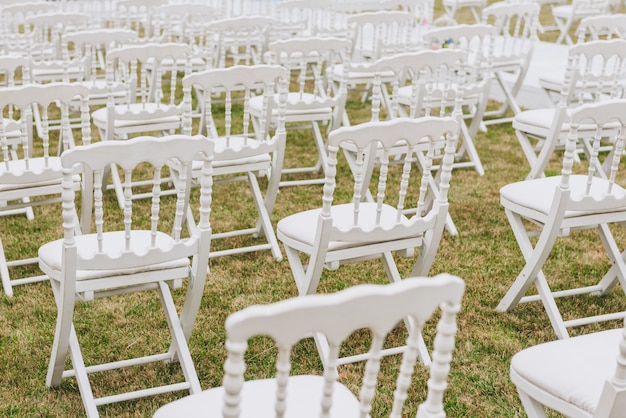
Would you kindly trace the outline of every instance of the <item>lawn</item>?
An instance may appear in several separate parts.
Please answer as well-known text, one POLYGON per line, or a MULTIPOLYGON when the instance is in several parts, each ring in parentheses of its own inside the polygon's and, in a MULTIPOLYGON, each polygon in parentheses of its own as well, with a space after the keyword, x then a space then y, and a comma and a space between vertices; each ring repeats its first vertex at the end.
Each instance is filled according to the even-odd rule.
MULTIPOLYGON (((540 303, 525 304, 508 313, 496 312, 495 307, 523 266, 523 260, 499 201, 499 188, 508 183, 524 179, 529 168, 510 124, 490 126, 487 132, 480 132, 475 140, 486 174, 480 177, 473 169, 454 169, 449 195, 451 215, 459 231, 458 237, 445 233, 431 273, 449 272, 464 279, 467 286, 462 309, 458 317, 458 330, 448 387, 444 398, 447 415, 453 417, 504 417, 525 416, 509 376, 509 361, 514 353, 526 347, 556 338, 540 303)), ((12 299, 0 294, 0 416, 81 416, 84 411, 75 380, 66 378, 60 388, 51 389, 44 386, 56 315, 56 308, 49 282, 18 286, 12 299)), ((189 344, 202 387, 209 388, 220 384, 225 356, 223 323, 228 314, 251 304, 273 302, 298 295, 288 261, 276 262, 268 251, 212 259, 202 306, 189 344)), ((99 362, 139 355, 148 350, 166 350, 168 345, 165 323, 155 295, 130 295, 80 304, 76 310, 75 321, 86 362, 99 362)), ((579 232, 559 241, 545 271, 555 289, 570 283, 594 284, 609 267, 598 238, 591 232, 579 232)), ((62 237, 60 205, 35 208, 36 219, 30 223, 24 216, 5 216, 0 218, 0 236, 9 259, 34 255, 41 243, 62 237)), ((135 388, 166 383, 181 376, 176 364, 152 364, 124 371, 94 375, 92 382, 96 395, 110 394, 121 384, 135 388)), ((361 283, 386 283, 386 276, 380 261, 374 260, 323 272, 319 291, 328 293, 361 283)), ((239 221, 239 214, 253 210, 251 202, 232 196, 246 196, 246 188, 230 183, 214 187, 211 221, 214 232, 239 221)), ((272 216, 274 225, 284 216, 321 205, 322 188, 318 185, 282 188, 272 216)), ((626 300, 620 287, 606 297, 578 296, 558 303, 565 316, 585 316, 600 312, 626 309, 626 300)), ((184 395, 177 393, 100 407, 102 416, 150 416, 160 405, 184 395)), ((247 377, 256 378, 272 375, 275 351, 267 339, 257 338, 250 344, 247 377)), ((292 360, 295 372, 320 374, 322 369, 313 341, 309 339, 297 345, 292 360)), ((383 416, 388 404, 398 355, 383 360, 382 392, 375 404, 374 416, 383 416)), ((288 131, 286 166, 305 153, 315 152, 307 132, 288 131)), ((418 404, 424 399, 427 370, 418 364, 405 416, 414 416, 418 404)), ((363 367, 358 364, 340 367, 340 380, 356 390, 363 367)), ((351 120, 368 120, 369 105, 351 97, 351 120)), ((573 329, 573 335, 620 326, 619 321, 573 329)), ((359 333, 349 340, 347 350, 357 349, 367 343, 367 336, 359 333)), ((402 274, 409 275, 414 259, 397 258, 402 274)), ((17 277, 35 273, 38 269, 26 267, 10 270, 17 277)), ((623 227, 614 229, 618 242, 626 242, 623 227)), ((432 343, 433 327, 429 322, 425 331, 427 342, 432 343)), ((553 160, 550 172, 558 172, 560 162, 558 154, 553 160)), ((185 288, 174 291, 180 306, 185 288)), ((107 205, 115 205, 114 193, 106 195, 107 205)), ((405 336, 400 328, 392 337, 398 341, 405 336)), ((349 173, 344 159, 339 162, 342 173, 349 173)), ((212 245, 216 248, 228 244, 217 242, 212 245)))

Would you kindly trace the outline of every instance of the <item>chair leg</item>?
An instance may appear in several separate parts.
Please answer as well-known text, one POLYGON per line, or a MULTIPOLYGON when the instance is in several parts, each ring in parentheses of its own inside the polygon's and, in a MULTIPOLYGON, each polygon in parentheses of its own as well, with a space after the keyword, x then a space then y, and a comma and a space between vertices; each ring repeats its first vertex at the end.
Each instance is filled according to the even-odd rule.
POLYGON ((565 41, 568 45, 572 45, 572 41, 568 33, 569 29, 573 22, 573 17, 569 17, 564 21, 560 19, 556 18, 555 21, 560 31, 559 37, 557 39, 555 43, 560 44, 565 41))
POLYGON ((86 369, 73 323, 71 326, 69 342, 69 351, 76 380, 86 413, 89 418, 97 418, 99 415, 96 403, 86 369))
POLYGON ((184 332, 168 285, 164 282, 160 281, 158 284, 158 290, 161 302, 172 337, 172 348, 181 366, 185 379, 190 385, 190 394, 200 393, 201 389, 199 381, 187 343, 187 338, 184 332))
POLYGON ((621 253, 607 224, 601 224, 598 229, 599 234, 602 242, 612 266, 599 283, 598 285, 600 289, 599 296, 603 296, 609 293, 616 285, 618 281, 626 293, 626 263, 624 259, 624 253, 621 253))
POLYGON ((259 216, 256 228, 256 236, 261 237, 264 235, 271 247, 272 254, 277 261, 282 261, 282 254, 275 234, 271 222, 270 216, 268 211, 259 186, 258 181, 254 173, 248 173, 248 177, 255 205, 256 205, 259 216))
POLYGON ((484 169, 481 162, 477 151, 474 144, 472 135, 467 127, 464 122, 461 122, 461 134, 464 139, 462 145, 464 152, 468 157, 473 166, 479 175, 484 175, 484 169))
POLYGON ((518 392, 519 396, 528 418, 546 418, 545 411, 541 403, 532 398, 524 392, 518 388, 518 392))
POLYGON ((10 297, 14 295, 13 294, 7 262, 3 246, 1 236, 0 238, 0 277, 5 295, 10 297))
POLYGON ((52 288, 57 306, 58 311, 54 337, 46 381, 46 386, 60 386, 70 343, 70 337, 72 330, 75 296, 73 286, 63 285, 56 280, 51 279, 52 288))
MULTIPOLYGON (((506 209, 506 214, 526 263, 524 267, 496 308, 500 312, 507 312, 514 308, 523 298, 532 284, 535 284, 542 302, 558 339, 569 338, 568 333, 549 286, 541 269, 549 255, 558 236, 558 227, 542 230, 539 240, 534 248, 529 238, 520 216, 506 209)), ((551 213, 551 218, 562 217, 564 213, 551 213)), ((555 222, 548 220, 546 224, 555 225, 555 222)), ((560 209, 564 211, 565 205, 563 204, 560 209)))

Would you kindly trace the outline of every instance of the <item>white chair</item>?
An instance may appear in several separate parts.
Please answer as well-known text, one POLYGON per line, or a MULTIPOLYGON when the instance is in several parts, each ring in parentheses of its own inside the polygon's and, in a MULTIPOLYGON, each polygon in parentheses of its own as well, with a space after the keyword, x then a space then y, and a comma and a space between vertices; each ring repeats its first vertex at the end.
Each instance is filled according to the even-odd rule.
MULTIPOLYGON (((0 167, 0 213, 11 214, 36 206, 55 204, 60 203, 62 173, 59 155, 62 151, 73 148, 74 140, 69 120, 69 106, 80 97, 82 121, 79 143, 88 144, 91 140, 87 89, 79 85, 64 83, 51 83, 46 85, 29 84, 15 87, 4 87, 0 89, 0 109, 4 110, 0 125, 0 152, 2 156, 0 167), (48 122, 48 113, 58 113, 61 119, 61 127, 58 141, 49 135, 48 122), (43 129, 41 138, 34 134, 32 112, 33 106, 38 107, 42 117, 43 129)), ((8 260, 0 237, 0 272, 4 293, 8 296, 13 296, 12 286, 46 280, 46 275, 15 279, 10 278, 9 267, 34 264, 39 260, 35 257, 17 260, 8 260)), ((10 238, 16 242, 6 248, 10 248, 20 244, 19 236, 8 237, 4 236, 5 240, 10 238)), ((74 186, 79 187, 80 178, 75 178, 74 186)))
MULTIPOLYGON (((421 40, 416 29, 414 16, 407 11, 397 10, 379 10, 371 12, 363 12, 350 15, 346 18, 350 38, 352 42, 350 69, 347 73, 343 66, 337 66, 334 71, 335 83, 346 82, 349 92, 357 92, 362 93, 362 101, 367 100, 370 94, 374 75, 371 66, 378 59, 384 56, 405 52, 419 50, 422 46, 421 40)), ((342 121, 344 126, 350 126, 349 114, 345 110, 342 121)))
MULTIPOLYGON (((270 43, 266 57, 267 63, 280 65, 289 70, 292 79, 297 81, 291 84, 287 102, 286 122, 292 126, 312 130, 313 139, 317 152, 305 156, 301 151, 291 159, 298 162, 282 169, 283 178, 280 183, 280 187, 299 185, 324 184, 324 178, 311 178, 311 174, 322 173, 326 165, 327 155, 325 140, 326 134, 340 126, 347 96, 345 83, 336 78, 337 86, 333 85, 332 75, 339 66, 348 72, 349 62, 350 40, 337 38, 310 37, 289 39, 270 43), (325 124, 326 133, 321 132, 325 124), (309 175, 303 177, 302 172, 309 175), (285 175, 291 176, 286 180, 285 175)), ((262 114, 262 99, 258 97, 251 101, 252 112, 258 117, 262 114)), ((292 154, 288 154, 291 147, 287 146, 287 158, 292 154)), ((275 111, 271 118, 277 117, 275 111)))
POLYGON ((570 417, 594 417, 598 418, 623 417, 626 410, 626 385, 623 380, 626 373, 626 329, 614 329, 541 344, 527 348, 515 354, 511 361, 510 376, 517 389, 528 418, 546 418, 544 406, 570 417))
POLYGON ((70 13, 57 12, 53 13, 44 13, 31 16, 27 16, 24 20, 24 34, 30 38, 30 45, 28 45, 28 50, 23 52, 35 61, 62 60, 61 39, 63 34, 69 31, 73 31, 86 29, 90 21, 90 17, 86 14, 80 13, 70 13))
MULTIPOLYGON (((410 316, 420 329, 437 308, 441 306, 441 317, 438 323, 433 356, 435 360, 431 366, 427 397, 417 410, 417 418, 446 416, 442 400, 451 361, 456 327, 456 318, 464 290, 464 282, 459 278, 443 274, 432 278, 408 278, 398 283, 386 285, 361 285, 333 294, 291 299, 264 306, 251 306, 231 315, 226 322, 228 358, 224 364, 223 387, 213 388, 198 394, 175 401, 162 407, 154 414, 155 418, 178 417, 226 417, 230 416, 268 418, 282 415, 303 418, 323 416, 338 418, 369 416, 380 369, 381 348, 386 336, 403 317, 410 316), (337 381, 337 357, 340 345, 354 331, 361 328, 371 329, 373 337, 359 398, 349 388, 337 381), (331 357, 322 375, 289 375, 291 350, 297 341, 309 337, 311 332, 325 333, 331 342, 331 357), (257 335, 270 335, 278 347, 275 378, 244 381, 245 360, 244 355, 250 338, 257 335)), ((392 405, 388 409, 392 417, 401 417, 409 385, 412 379, 416 355, 415 334, 411 334, 401 363, 392 405)))
MULTIPOLYGON (((582 19, 577 28, 577 43, 592 41, 603 39, 626 39, 626 14, 616 14, 612 15, 604 15, 590 16, 582 19)), ((539 74, 538 79, 539 84, 546 93, 551 102, 558 103, 563 82, 564 75, 563 71, 549 72, 539 74)))
POLYGON ((58 7, 55 3, 44 1, 34 1, 30 2, 21 2, 2 6, 0 20, 2 23, 0 26, 0 40, 2 43, 3 53, 24 55, 29 52, 31 40, 30 33, 24 31, 25 20, 32 16, 47 13, 52 13, 57 11, 58 7))
POLYGON ((504 117, 510 108, 514 116, 522 111, 517 103, 516 97, 522 87, 532 59, 535 45, 538 40, 537 35, 537 27, 540 8, 539 4, 530 2, 520 3, 512 3, 498 2, 482 9, 482 22, 496 27, 497 32, 493 54, 493 73, 503 99, 502 104, 497 110, 485 112, 483 116, 485 125, 512 122, 512 117, 504 117))
MULTIPOLYGON (((183 132, 189 134, 192 130, 192 92, 196 89, 202 93, 198 98, 202 112, 198 131, 207 135, 216 146, 215 150, 214 173, 216 183, 221 181, 234 190, 233 180, 248 182, 257 214, 252 220, 255 226, 223 231, 218 225, 214 226, 213 240, 250 235, 265 239, 265 243, 256 243, 212 251, 209 257, 215 257, 269 249, 276 260, 282 260, 282 254, 271 221, 271 216, 277 197, 285 146, 285 109, 287 98, 288 71, 281 66, 260 65, 236 66, 223 69, 212 69, 187 75, 183 80, 184 101, 183 132), (267 186, 263 194, 257 178, 262 175, 268 176, 267 186), (252 101, 258 98, 262 102, 257 114, 253 114, 252 101)), ((243 212, 240 200, 233 199, 229 202, 220 202, 221 209, 228 213, 243 212)), ((173 166, 173 177, 177 180, 179 173, 177 167, 173 166)), ((191 177, 197 177, 201 172, 194 170, 191 177)), ((232 221, 242 215, 227 217, 232 221)))
MULTIPOLYGON (((376 61, 373 66, 374 78, 372 93, 372 120, 391 119, 401 117, 450 116, 459 122, 459 126, 463 125, 462 112, 463 98, 466 94, 465 90, 470 85, 465 83, 471 79, 465 76, 465 67, 467 63, 467 55, 464 51, 452 49, 442 49, 434 51, 429 49, 415 52, 410 52, 384 57, 376 61)), ((356 166, 354 147, 348 143, 343 145, 344 155, 354 173, 356 166)), ((431 199, 439 195, 438 174, 429 178, 428 186, 432 193, 431 199)), ((447 213, 446 229, 453 235, 459 234, 456 227, 449 213, 447 213)), ((417 165, 421 170, 425 161, 422 152, 415 155, 417 165)), ((398 147, 395 160, 402 162, 403 147, 398 147)), ((372 200, 371 192, 366 194, 365 198, 372 200)))
POLYGON ((610 7, 610 0, 572 0, 571 4, 565 4, 557 5, 552 7, 552 15, 560 33, 556 41, 557 44, 565 42, 569 45, 573 44, 569 32, 575 23, 586 17, 605 14, 609 13, 610 7))
POLYGON ((117 28, 128 29, 136 31, 140 36, 140 40, 151 43, 158 42, 160 38, 155 38, 154 28, 152 22, 156 8, 162 5, 166 4, 166 0, 118 0, 113 4, 114 8, 112 15, 112 27, 117 28))
MULTIPOLYGON (((400 118, 388 121, 375 121, 338 129, 330 133, 328 139, 328 163, 321 208, 296 213, 280 220, 277 226, 278 237, 283 243, 300 296, 315 294, 324 268, 334 270, 345 264, 377 258, 382 259, 388 278, 392 283, 402 279, 392 253, 411 257, 416 249, 420 251, 410 275, 427 275, 436 255, 445 225, 448 208, 447 196, 459 123, 452 118, 426 117, 416 119, 400 118), (341 177, 337 175, 337 156, 341 143, 352 143, 356 153, 353 194, 349 203, 333 202, 335 186, 341 177), (365 170, 373 166, 370 159, 376 156, 370 149, 377 146, 381 155, 378 182, 372 189, 377 191, 375 201, 363 201, 371 176, 366 176, 365 170), (440 174, 439 193, 435 200, 428 197, 434 155, 444 153, 439 165, 440 174), (419 174, 413 164, 415 154, 425 149, 423 170, 419 174), (404 158, 402 164, 390 160, 402 145, 404 158), (399 186, 393 178, 394 167, 401 171, 399 186), (410 208, 414 210, 409 214, 404 212, 410 208)), ((321 336, 315 336, 322 361, 327 362, 328 344, 321 336)), ((422 340, 419 349, 420 360, 426 364, 431 361, 422 340)), ((341 359, 340 364, 363 360, 362 354, 341 359)), ((384 350, 385 355, 397 353, 399 348, 384 350)))
POLYGON ((163 34, 165 39, 170 42, 180 42, 194 44, 195 40, 194 38, 202 34, 204 30, 202 26, 208 22, 222 18, 221 11, 217 10, 209 4, 205 3, 196 3, 187 2, 183 3, 167 3, 159 6, 154 10, 152 24, 155 33, 159 34, 163 34))
MULTIPOLYGON (((101 140, 126 140, 133 136, 158 133, 173 134, 180 130, 183 110, 181 103, 181 81, 183 76, 191 72, 191 60, 192 50, 190 45, 175 43, 145 44, 125 46, 108 51, 106 58, 106 72, 108 91, 107 104, 105 108, 95 110, 92 114, 93 124, 98 128, 101 140), (125 85, 125 102, 119 105, 119 90, 112 86, 125 85)), ((111 176, 120 207, 123 207, 124 193, 117 170, 111 169, 111 176)), ((137 199, 145 197, 144 193, 136 193, 132 196, 137 199)), ((141 181, 137 181, 134 185, 142 185, 141 181)))
POLYGON ((556 108, 534 109, 524 111, 516 115, 512 124, 525 156, 531 166, 527 179, 542 177, 555 150, 563 147, 569 127, 567 123, 571 109, 581 104, 613 98, 622 97, 624 93, 624 81, 626 77, 626 40, 614 39, 587 42, 570 47, 566 72, 563 80, 559 102, 556 108))
MULTIPOLYGON (((625 312, 564 320, 554 298, 590 293, 601 296, 607 294, 619 283, 622 289, 626 289, 626 263, 609 226, 626 221, 626 190, 616 182, 626 135, 626 100, 608 100, 602 102, 583 105, 572 111, 570 119, 561 175, 516 182, 502 187, 500 191, 501 201, 514 234, 526 262, 524 267, 497 307, 497 311, 510 311, 521 302, 541 300, 558 338, 568 338, 567 328, 596 322, 625 317, 625 312), (571 282, 564 290, 552 291, 542 270, 558 238, 583 229, 592 229, 597 231, 612 267, 595 285, 583 287, 571 282), (578 168, 573 172, 573 166, 580 140, 588 142, 591 152, 585 174, 575 174, 583 171, 578 168), (607 158, 606 177, 597 175, 601 171, 598 150, 601 140, 608 136, 613 147, 607 158), (538 296, 525 296, 533 283, 538 291, 538 296), (530 236, 537 236, 539 240, 531 242, 530 236), (534 227, 524 222, 529 220, 534 227)), ((573 311, 568 313, 570 317, 576 315, 573 311)))
MULTIPOLYGON (((190 394, 199 393, 201 389, 187 344, 200 303, 206 278, 210 240, 211 162, 214 147, 205 137, 168 136, 159 138, 143 137, 128 141, 105 141, 67 151, 61 158, 63 170, 63 238, 43 245, 39 250, 39 266, 50 278, 58 310, 53 344, 46 380, 46 386, 59 386, 65 377, 75 377, 88 417, 98 417, 98 406, 116 402, 180 390, 189 390, 190 394), (77 331, 74 326, 75 304, 80 301, 90 301, 96 298, 144 291, 156 291, 172 337, 171 346, 162 353, 104 363, 102 358, 85 365, 77 331), (88 374, 162 361, 179 361, 184 377, 182 382, 95 398, 88 374), (111 164, 117 164, 125 173, 125 198, 123 210, 109 210, 103 202, 102 177, 111 164), (189 204, 190 182, 184 177, 190 173, 192 161, 201 157, 203 162, 199 203, 199 224, 188 234, 184 233, 185 209, 189 204), (142 208, 135 205, 130 198, 131 178, 139 164, 150 163, 153 180, 152 200, 142 208), (161 196, 159 175, 169 159, 176 159, 183 168, 182 181, 177 184, 176 197, 161 196), (73 187, 73 177, 80 172, 87 180, 81 198, 83 234, 78 233, 78 218, 73 187), (169 286, 178 288, 187 277, 191 277, 179 317, 169 286), (68 353, 73 368, 65 370, 68 353)), ((118 330, 111 328, 113 339, 118 330)))
POLYGON ((493 78, 493 55, 496 33, 496 28, 490 25, 480 24, 465 25, 467 24, 457 25, 433 29, 424 35, 424 43, 432 49, 444 48, 461 50, 467 52, 467 58, 464 70, 466 87, 463 99, 463 119, 469 121, 469 126, 461 125, 461 143, 454 167, 473 167, 479 175, 484 175, 484 169, 475 146, 475 139, 481 125, 490 93, 490 88, 493 78))
POLYGON ((268 16, 247 16, 232 17, 209 22, 204 25, 203 45, 206 49, 206 57, 212 57, 210 68, 223 68, 234 65, 247 65, 263 63, 263 54, 267 47, 271 26, 275 23, 274 19, 268 16))
POLYGON ((585 42, 592 40, 617 38, 622 39, 626 38, 626 14, 603 14, 605 15, 590 16, 582 19, 579 24, 577 30, 577 43, 585 42))
POLYGON ((83 72, 80 83, 89 88, 90 92, 89 100, 91 105, 106 105, 110 94, 115 104, 120 104, 125 101, 127 92, 125 83, 116 83, 116 80, 106 81, 106 55, 109 50, 136 43, 138 39, 138 35, 134 30, 109 28, 98 28, 89 30, 78 31, 65 33, 62 37, 62 49, 68 58, 73 55, 73 61, 80 61, 83 72))

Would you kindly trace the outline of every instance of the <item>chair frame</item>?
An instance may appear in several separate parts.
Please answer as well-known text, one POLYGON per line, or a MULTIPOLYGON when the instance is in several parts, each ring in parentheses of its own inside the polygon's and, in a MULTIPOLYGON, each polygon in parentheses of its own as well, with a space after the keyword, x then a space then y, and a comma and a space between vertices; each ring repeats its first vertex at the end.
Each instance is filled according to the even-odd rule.
POLYGON ((617 186, 615 179, 626 139, 626 100, 611 100, 581 106, 572 112, 560 179, 545 178, 529 180, 533 182, 547 182, 555 185, 556 190, 548 212, 544 214, 540 209, 526 207, 511 200, 501 190, 501 202, 525 260, 525 265, 496 308, 499 312, 508 312, 520 303, 541 300, 557 337, 563 339, 569 336, 567 328, 603 321, 618 319, 626 316, 624 312, 612 313, 583 318, 564 320, 555 302, 556 298, 588 293, 604 296, 619 283, 626 290, 626 264, 608 224, 626 222, 626 210, 620 209, 619 202, 626 208, 626 199, 612 192, 617 186), (542 269, 557 239, 574 231, 582 229, 596 229, 612 266, 603 278, 595 285, 552 292, 542 269), (587 174, 576 176, 580 178, 585 177, 586 190, 580 190, 581 180, 575 183, 572 168, 581 138, 578 128, 584 126, 585 140, 590 143, 591 154, 587 174), (607 158, 610 167, 606 176, 600 176, 598 155, 600 141, 610 131, 615 140, 614 149, 607 158), (537 234, 525 227, 524 218, 541 227, 538 240, 533 247, 530 238, 530 234, 537 234), (538 291, 538 295, 525 296, 533 283, 538 291), (585 124, 596 126, 591 137, 585 124), (603 205, 610 205, 608 209, 603 212, 603 205))
POLYGON ((64 238, 40 247, 40 268, 49 276, 58 309, 55 331, 46 381, 46 386, 59 386, 63 378, 75 376, 88 417, 97 417, 100 405, 180 390, 188 390, 193 394, 201 391, 200 385, 187 344, 199 308, 208 269, 208 257, 211 235, 209 219, 211 199, 211 162, 213 155, 213 146, 205 137, 169 136, 160 138, 142 137, 129 141, 106 141, 72 149, 62 155, 63 175, 63 220, 64 238), (169 352, 90 366, 85 366, 73 320, 76 300, 90 301, 97 298, 147 290, 157 291, 173 339, 169 352), (159 167, 163 167, 170 158, 178 159, 190 169, 191 160, 203 156, 202 183, 198 224, 186 239, 183 235, 185 208, 189 206, 189 183, 186 176, 177 185, 176 208, 169 247, 163 248, 158 244, 160 200, 159 167), (88 374, 133 366, 157 361, 179 361, 186 381, 146 389, 95 398, 89 380, 88 374), (123 219, 124 248, 112 248, 110 243, 115 243, 118 232, 107 232, 104 219, 102 174, 112 163, 118 164, 126 173, 123 219), (154 196, 150 212, 150 230, 133 229, 130 173, 141 162, 148 162, 155 167, 154 196), (79 218, 75 208, 73 178, 79 170, 91 179, 87 182, 93 189, 87 188, 82 192, 82 217, 89 216, 87 220, 79 218), (179 317, 169 287, 180 287, 182 279, 190 277, 190 281, 179 317), (93 215, 96 232, 89 234, 87 230, 80 234, 79 223, 90 223, 93 215), (145 269, 146 263, 153 265, 155 259, 164 265, 157 269, 145 269), (144 239, 150 237, 151 243, 143 248, 139 243, 143 234, 144 239), (72 370, 64 370, 68 353, 73 366, 72 370), (57 246, 62 254, 51 254, 57 246), (180 258, 187 261, 184 266, 177 262, 180 258), (100 272, 94 277, 89 276, 93 271, 100 272), (60 262, 60 268, 54 266, 54 262, 60 262), (190 265, 186 257, 193 257, 190 265))
MULTIPOLYGON (((353 263, 381 257, 390 283, 402 280, 391 252, 402 252, 410 257, 414 248, 420 248, 411 276, 427 275, 434 260, 445 226, 448 207, 447 196, 458 129, 458 122, 451 118, 425 117, 418 119, 403 118, 380 122, 376 121, 337 129, 329 134, 328 143, 329 156, 321 210, 309 212, 318 218, 312 243, 289 233, 289 217, 279 221, 277 228, 278 237, 283 243, 300 296, 315 294, 324 268, 335 270, 342 264, 353 263), (371 145, 380 142, 385 150, 391 149, 402 138, 406 143, 402 183, 396 213, 396 221, 380 217, 384 207, 386 174, 381 174, 376 202, 363 201, 365 174, 366 167, 373 163, 374 153, 369 151, 371 145), (444 154, 440 168, 439 194, 430 207, 425 208, 425 196, 431 174, 431 165, 427 164, 422 174, 418 206, 410 219, 411 227, 402 226, 403 209, 414 152, 423 147, 427 150, 427 159, 432 159, 436 148, 444 154), (350 204, 332 206, 338 152, 341 143, 346 141, 354 143, 357 155, 353 198, 350 204), (353 223, 337 224, 333 216, 334 209, 354 212, 353 223), (376 208, 375 221, 365 220, 367 211, 376 208), (309 255, 308 265, 303 264, 300 253, 309 255), (330 243, 340 244, 347 241, 352 245, 339 245, 334 249, 330 243), (366 227, 360 224, 370 221, 375 223, 366 227), (406 136, 409 131, 416 136, 406 136)), ((322 362, 326 363, 329 347, 323 336, 317 335, 316 341, 322 362)), ((426 364, 430 363, 428 352, 420 336, 419 359, 426 364)), ((340 359, 340 364, 363 360, 363 354, 340 359)), ((390 162, 388 154, 381 161, 381 173, 386 173, 390 162)), ((395 354, 401 351, 403 347, 384 350, 385 355, 395 354)))

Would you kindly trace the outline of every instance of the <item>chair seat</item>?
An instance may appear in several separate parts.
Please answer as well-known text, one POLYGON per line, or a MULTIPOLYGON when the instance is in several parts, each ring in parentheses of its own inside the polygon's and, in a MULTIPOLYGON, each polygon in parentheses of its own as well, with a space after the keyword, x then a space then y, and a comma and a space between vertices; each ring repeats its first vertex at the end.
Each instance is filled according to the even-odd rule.
MULTIPOLYGON (((222 137, 215 139, 211 139, 215 146, 215 159, 213 162, 214 175, 219 174, 220 168, 229 167, 231 172, 238 172, 236 167, 250 165, 254 164, 271 163, 271 156, 267 153, 260 153, 248 155, 247 157, 234 159, 220 158, 220 154, 226 150, 226 137, 222 137)), ((229 146, 232 150, 227 151, 228 153, 239 154, 236 150, 241 149, 244 145, 244 137, 240 136, 231 136, 229 146)), ((202 170, 203 162, 199 160, 194 160, 192 166, 192 171, 197 171, 202 170)), ((254 147, 254 144, 261 144, 257 140, 248 138, 247 143, 249 147, 254 147)), ((168 162, 168 166, 178 167, 175 161, 168 162)))
MULTIPOLYGON (((304 375, 289 377, 287 402, 285 418, 316 418, 320 416, 320 400, 322 396, 323 380, 322 376, 304 375)), ((222 387, 217 387, 173 402, 162 407, 155 413, 154 418, 177 417, 193 418, 198 417, 221 417, 224 391, 222 387)), ((241 394, 241 418, 254 418, 275 417, 276 379, 263 379, 245 382, 241 394)), ((352 392, 341 383, 335 382, 333 392, 333 402, 329 417, 336 418, 350 418, 359 416, 359 401, 352 392)))
MULTIPOLYGON (((137 103, 126 105, 115 106, 122 113, 126 115, 122 118, 116 116, 115 123, 115 128, 128 128, 137 126, 141 126, 157 124, 175 124, 180 123, 180 116, 182 113, 182 109, 162 105, 158 107, 152 103, 144 105, 137 103), (145 115, 141 119, 139 115, 145 115)), ((107 122, 107 108, 101 108, 92 113, 93 123, 100 128, 106 128, 107 122)))
POLYGON ((539 83, 542 88, 550 91, 559 92, 562 88, 564 76, 564 71, 550 71, 539 75, 539 83))
POLYGON ((521 351, 514 355, 511 361, 511 379, 526 390, 532 386, 550 395, 574 405, 592 415, 597 406, 604 383, 615 371, 621 333, 624 329, 614 329, 550 342, 530 347, 521 351))
MULTIPOLYGON (((287 96, 287 100, 286 117, 288 121, 303 115, 324 115, 324 120, 331 116, 333 111, 331 106, 334 105, 333 99, 323 100, 317 96, 310 93, 299 94, 291 91, 287 96)), ((256 96, 250 99, 250 111, 251 115, 258 116, 262 115, 263 103, 263 96, 256 96)), ((278 113, 278 109, 274 108, 272 112, 272 116, 276 117, 278 113)), ((278 103, 278 97, 276 94, 275 99, 278 103)))
MULTIPOLYGON (((284 237, 292 240, 299 241, 303 244, 309 246, 314 245, 317 228, 317 224, 320 216, 321 208, 309 210, 294 214, 282 219, 277 226, 278 233, 284 237)), ((343 230, 347 230, 353 223, 354 208, 353 204, 341 204, 331 206, 331 215, 333 219, 333 227, 343 230)), ((360 215, 359 219, 360 227, 364 229, 374 228, 375 224, 377 203, 372 203, 362 202, 360 205, 360 215)), ((354 242, 348 241, 330 241, 328 247, 329 251, 344 249, 356 246, 360 246, 370 243, 382 242, 375 233, 371 233, 370 240, 354 242)), ((395 224, 397 209, 388 205, 383 205, 381 216, 381 228, 394 226, 395 224)), ((402 215, 402 221, 408 226, 410 221, 406 216, 402 215)))
MULTIPOLYGON (((512 183, 505 186, 500 189, 501 201, 502 205, 508 208, 515 207, 520 207, 527 208, 540 214, 547 216, 551 208, 553 201, 553 197, 561 180, 561 176, 552 176, 550 177, 540 178, 512 183)), ((572 191, 571 198, 575 200, 584 193, 587 180, 587 175, 572 175, 570 178, 570 187, 572 191)), ((601 211, 578 211, 566 210, 564 219, 587 215, 593 213, 608 213, 626 210, 626 206, 615 206, 613 207, 606 207, 601 211)), ((599 198, 600 194, 607 190, 608 181, 598 177, 594 177, 591 191, 591 195, 599 198)), ((613 195, 618 199, 623 199, 626 195, 626 190, 617 184, 613 184, 613 195)))
MULTIPOLYGON (((114 276, 141 273, 139 272, 160 271, 190 266, 189 259, 187 257, 158 263, 153 261, 146 264, 138 264, 130 268, 116 268, 116 266, 106 270, 99 269, 77 270, 77 281, 114 276)), ((51 277, 61 278, 62 249, 63 239, 48 242, 39 248, 40 268, 51 277)), ((110 257, 118 258, 124 247, 125 231, 105 232, 103 241, 105 253, 110 257)), ((97 245, 97 234, 86 234, 75 237, 79 259, 89 259, 96 253, 97 245)), ((156 241, 156 246, 163 249, 171 248, 174 244, 173 238, 163 232, 157 232, 156 241)), ((134 230, 131 234, 131 242, 144 244, 150 240, 146 237, 152 232, 147 230, 134 230)), ((137 251, 143 248, 133 248, 131 243, 131 250, 137 251)))
MULTIPOLYGON (((348 72, 347 79, 353 82, 359 80, 370 81, 374 78, 375 72, 374 66, 366 63, 353 64, 348 72)), ((344 69, 342 64, 338 64, 333 69, 333 78, 338 79, 342 78, 344 69)), ((380 72, 380 76, 382 80, 388 80, 393 79, 394 75, 395 75, 393 71, 389 70, 384 70, 380 72)))
MULTIPOLYGON (((515 116, 512 123, 512 127, 517 130, 532 136, 545 137, 550 129, 557 112, 556 108, 545 108, 539 109, 526 110, 521 112, 515 116)), ((581 123, 578 128, 578 132, 593 132, 596 127, 592 124, 581 123)), ((569 131, 570 127, 568 122, 564 122, 561 127, 560 131, 563 138, 569 131)), ((611 123, 603 128, 606 130, 619 127, 619 123, 611 123)), ((568 107, 567 112, 567 118, 569 121, 569 116, 573 109, 568 107)))

